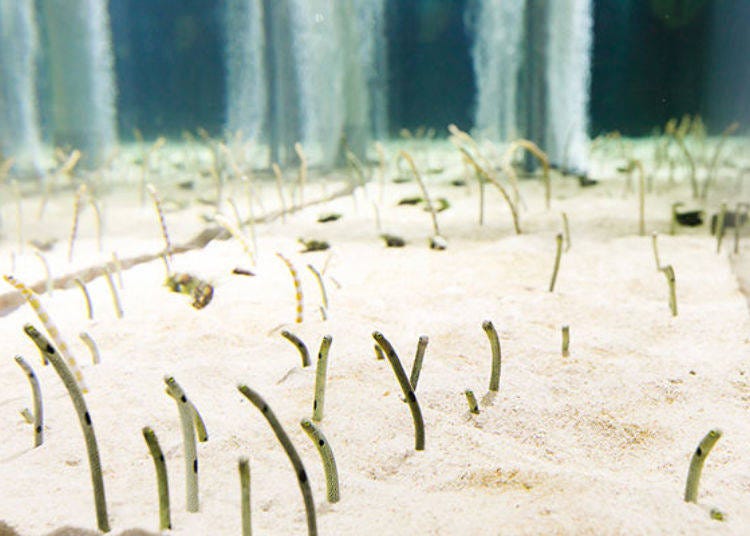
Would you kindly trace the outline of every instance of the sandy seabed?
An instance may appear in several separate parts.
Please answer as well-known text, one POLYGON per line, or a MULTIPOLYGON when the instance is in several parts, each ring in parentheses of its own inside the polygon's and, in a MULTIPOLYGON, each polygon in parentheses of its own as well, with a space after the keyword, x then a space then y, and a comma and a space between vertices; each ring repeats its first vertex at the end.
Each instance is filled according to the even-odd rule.
MULTIPOLYGON (((217 240, 174 257, 173 268, 212 282, 215 298, 204 310, 194 310, 188 297, 166 290, 164 265, 158 257, 123 270, 122 319, 117 318, 104 276, 89 281, 95 320, 88 320, 81 291, 73 285, 41 298, 78 360, 91 391, 86 398, 99 443, 112 533, 138 528, 157 534, 158 506, 154 467, 140 430, 151 425, 160 440, 168 466, 174 535, 240 534, 239 456, 250 458, 253 528, 257 534, 302 534, 307 530, 302 499, 292 467, 262 415, 235 388, 241 382, 261 393, 284 425, 305 464, 315 498, 319 534, 746 534, 750 528, 750 382, 750 317, 732 263, 747 273, 745 244, 735 256, 729 236, 720 254, 705 226, 669 235, 671 202, 691 199, 682 171, 674 187, 659 176, 646 200, 647 236, 638 236, 638 196, 625 192, 616 157, 594 166, 600 185, 581 189, 576 179, 553 174, 551 210, 545 210, 542 181, 522 181, 521 235, 514 234, 507 208, 495 190, 488 188, 485 223, 477 225, 478 185, 451 186, 464 171, 454 153, 437 148, 430 165, 445 165, 444 173, 426 176, 430 194, 452 204, 437 216, 448 250, 430 251, 431 222, 423 207, 397 206, 398 199, 419 194, 417 183, 387 184, 383 199, 376 180, 364 190, 257 225, 258 261, 254 268, 236 240, 217 240), (312 413, 315 367, 302 368, 298 351, 280 336, 281 325, 303 338, 314 356, 323 335, 332 335, 323 429, 336 455, 342 501, 327 505, 323 464, 298 422, 312 413), (199 446, 200 512, 186 513, 182 438, 176 404, 164 392, 164 375, 174 375, 202 414, 211 438, 199 446), (419 335, 430 337, 416 394, 425 417, 426 449, 415 452, 412 420, 388 361, 375 360, 372 331, 381 331, 392 343, 409 373, 419 335), (697 443, 713 427, 725 433, 706 461, 696 506, 682 501, 688 465, 697 443), (491 319, 499 332, 503 356, 499 394, 487 398, 492 355, 481 322, 491 319), (675 267, 679 316, 670 315, 666 277, 656 269, 650 232, 658 231, 661 262, 675 267), (562 211, 570 218, 571 248, 563 254, 554 293, 548 290, 562 211), (304 323, 295 325, 292 278, 275 253, 287 255, 299 269, 304 295, 304 323), (381 229, 407 239, 406 248, 386 248, 378 236, 373 202, 377 202, 381 229), (323 271, 329 302, 326 321, 320 316, 321 294, 308 263, 323 271), (97 342, 103 360, 96 366, 77 334, 86 330, 97 342), (329 241, 331 250, 301 254, 300 237, 329 241), (470 415, 463 392, 470 387, 480 399, 480 414, 470 415), (561 356, 561 326, 571 326, 570 356, 561 356), (341 220, 323 224, 316 221, 325 212, 341 213, 341 220), (254 278, 230 273, 237 266, 253 269, 254 278), (709 518, 713 506, 726 514, 723 523, 709 518)), ((18 294, 5 285, 6 314, 0 321, 0 427, 5 431, 0 454, 0 518, 22 535, 95 533, 96 519, 86 452, 77 418, 63 385, 21 330, 25 322, 39 323, 28 305, 13 307, 18 294), (29 385, 12 357, 21 353, 40 376, 45 412, 44 445, 33 449, 33 431, 18 412, 31 404, 29 385)), ((119 186, 102 198, 105 226, 103 253, 97 247, 91 210, 83 212, 72 263, 66 259, 74 191, 54 195, 41 222, 36 220, 38 197, 23 198, 24 239, 59 239, 47 257, 54 278, 108 262, 113 250, 124 260, 164 248, 152 205, 140 206, 135 188, 119 186)), ((163 196, 173 243, 184 243, 210 225, 199 217, 214 210, 194 199, 211 193, 209 179, 198 180, 199 192, 181 192, 173 186, 178 176, 162 170, 153 177, 163 196)), ((10 251, 16 251, 14 275, 29 284, 44 281, 44 269, 29 245, 22 255, 15 241, 15 206, 9 200, 3 207, 2 271, 11 272, 10 251)), ((343 183, 311 179, 305 193, 308 201, 332 193, 343 183)), ((279 208, 273 181, 257 181, 266 211, 279 208)), ((721 181, 706 208, 714 211, 723 195, 735 201, 734 183, 721 181)), ((243 216, 247 208, 240 185, 234 191, 243 216)))

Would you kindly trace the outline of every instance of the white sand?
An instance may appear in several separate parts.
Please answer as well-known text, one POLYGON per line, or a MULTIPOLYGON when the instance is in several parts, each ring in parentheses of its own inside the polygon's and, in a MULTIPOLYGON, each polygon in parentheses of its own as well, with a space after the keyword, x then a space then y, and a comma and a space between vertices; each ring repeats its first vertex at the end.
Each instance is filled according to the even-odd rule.
MULTIPOLYGON (((446 184, 456 173, 430 178, 432 198, 447 197, 453 206, 438 217, 448 250, 429 251, 430 219, 419 207, 394 207, 398 199, 420 193, 415 183, 389 185, 380 212, 384 228, 409 240, 405 249, 386 249, 377 237, 371 204, 359 191, 356 214, 351 196, 258 227, 260 259, 254 279, 230 274, 234 266, 250 266, 237 241, 214 241, 203 249, 175 257, 175 267, 213 282, 216 296, 204 311, 191 308, 188 297, 166 291, 161 260, 141 265, 124 272, 123 319, 116 318, 104 278, 89 283, 96 320, 88 321, 80 292, 76 287, 41 298, 80 361, 91 392, 86 397, 100 446, 112 533, 136 527, 157 532, 158 508, 154 468, 141 434, 142 426, 153 426, 167 457, 174 535, 240 533, 238 457, 251 458, 253 527, 257 534, 304 534, 304 506, 291 465, 261 414, 238 393, 236 383, 245 383, 266 397, 300 452, 312 484, 320 534, 669 534, 746 533, 749 524, 749 310, 728 262, 731 239, 719 255, 705 228, 668 236, 670 202, 687 197, 685 186, 647 197, 647 230, 658 230, 662 262, 675 266, 679 316, 670 316, 666 278, 655 269, 650 236, 637 237, 637 200, 633 193, 623 197, 620 179, 582 191, 574 180, 554 177, 552 210, 544 211, 541 182, 523 182, 522 236, 514 236, 507 209, 495 191, 488 190, 486 223, 478 228, 476 184, 459 189, 446 184), (312 409, 314 367, 302 369, 297 351, 274 330, 281 324, 304 338, 314 357, 322 335, 333 335, 323 428, 335 452, 341 480, 341 503, 326 505, 323 471, 317 452, 298 424, 312 409), (175 404, 164 392, 163 375, 174 375, 203 415, 211 438, 199 447, 201 512, 186 513, 180 424, 175 404), (417 391, 426 424, 426 451, 415 453, 412 421, 388 362, 375 360, 371 333, 378 329, 391 339, 408 373, 419 335, 431 337, 417 391), (489 382, 490 348, 480 323, 491 318, 500 334, 504 360, 499 394, 475 416, 469 416, 462 390, 468 387, 483 398, 489 382), (716 426, 725 432, 706 462, 697 506, 682 502, 689 458, 703 435, 716 426), (322 269, 329 252, 299 254, 298 237, 326 239, 333 245, 326 281, 330 304, 327 322, 318 313, 320 294, 307 262, 322 269), (573 247, 563 255, 555 293, 548 291, 561 210, 569 215, 573 247), (305 297, 305 322, 295 326, 292 281, 275 251, 285 252, 300 269, 305 297), (94 366, 77 333, 86 329, 100 345, 102 364, 94 366), (571 325, 571 356, 562 358, 560 327, 571 325), (326 224, 314 223, 319 213, 342 212, 342 220, 326 224), (711 521, 707 510, 714 505, 727 514, 724 522, 711 521)), ((0 332, 5 359, 0 360, 0 427, 7 432, 0 453, 0 518, 24 535, 44 534, 64 526, 97 529, 86 453, 75 413, 62 384, 21 331, 24 322, 39 323, 27 305, 2 318, 0 332), (17 411, 31 404, 29 386, 11 356, 22 353, 41 376, 45 414, 45 441, 33 450, 33 433, 17 411)), ((152 207, 138 208, 134 196, 108 196, 105 251, 117 250, 122 258, 163 248, 152 207)), ((73 265, 66 261, 72 193, 54 198, 44 224, 27 225, 26 238, 48 234, 62 239, 48 255, 55 276, 109 259, 96 252, 90 211, 84 215, 73 265)), ((210 208, 197 207, 166 215, 176 243, 184 241, 206 226, 196 216, 210 208)), ((17 260, 16 275, 29 283, 44 277, 40 262, 28 252, 17 260)), ((13 205, 4 206, 5 252, 13 248, 13 205)), ((277 208, 273 183, 265 185, 266 208, 277 208)), ((322 195, 322 187, 310 184, 308 198, 322 195)), ((26 214, 31 221, 35 204, 28 199, 26 214)), ((369 201, 379 196, 373 183, 369 201)))

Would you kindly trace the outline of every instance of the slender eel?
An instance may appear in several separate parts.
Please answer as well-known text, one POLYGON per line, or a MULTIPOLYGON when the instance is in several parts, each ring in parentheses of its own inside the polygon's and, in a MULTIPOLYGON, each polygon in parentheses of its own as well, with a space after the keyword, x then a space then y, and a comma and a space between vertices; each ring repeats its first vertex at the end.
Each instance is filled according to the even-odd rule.
POLYGON ((79 225, 80 214, 82 210, 82 201, 87 191, 86 184, 81 184, 78 189, 74 200, 73 221, 69 240, 68 257, 68 261, 72 263, 74 245, 77 234, 78 225, 79 225))
POLYGON ((298 272, 289 259, 280 253, 275 253, 286 265, 292 277, 295 289, 296 309, 296 314, 295 323, 303 323, 303 311, 304 307, 303 302, 303 296, 301 284, 299 277, 298 272))
POLYGON ((326 480, 327 498, 329 503, 335 503, 340 500, 339 483, 337 468, 333 452, 328 441, 322 431, 313 422, 308 419, 302 419, 300 423, 301 427, 314 443, 322 460, 326 480))
POLYGON ((242 536, 252 536, 251 510, 250 479, 249 459, 245 457, 241 457, 238 463, 241 491, 241 508, 242 530, 242 536))
POLYGON ((112 255, 112 262, 115 269, 118 280, 118 284, 121 290, 124 288, 122 273, 122 268, 120 260, 116 253, 113 250, 112 255))
POLYGON ((307 267, 314 275, 318 283, 320 289, 323 309, 328 310, 329 304, 327 294, 325 287, 324 282, 320 273, 312 264, 308 264, 307 267))
POLYGON ((399 152, 399 158, 402 158, 406 160, 421 190, 431 216, 434 234, 436 236, 441 236, 438 225, 436 211, 430 197, 422 178, 411 155, 407 152, 403 150, 399 152))
POLYGON ((283 330, 280 335, 289 341, 296 347, 299 352, 301 356, 302 362, 302 366, 306 367, 310 365, 310 361, 309 354, 308 350, 304 342, 298 337, 292 333, 286 330, 283 330))
POLYGON ((84 296, 86 304, 87 310, 87 314, 89 319, 93 319, 93 311, 91 299, 86 286, 84 282, 79 278, 75 278, 74 282, 80 289, 84 296))
POLYGON ((562 250, 563 236, 560 232, 556 236, 556 249, 555 260, 552 274, 549 287, 549 292, 553 292, 555 285, 559 269, 562 250))
POLYGON ((468 161, 475 169, 476 175, 481 187, 483 187, 483 181, 487 181, 494 185, 499 191, 508 206, 510 210, 514 228, 516 234, 521 234, 521 230, 517 206, 511 198, 507 191, 500 182, 493 176, 489 174, 489 171, 482 167, 478 162, 464 147, 458 149, 464 154, 468 161))
POLYGON ((37 377, 30 365, 26 362, 22 356, 16 354, 15 360, 24 372, 29 380, 32 392, 33 402, 34 447, 40 446, 43 441, 43 409, 40 385, 37 377))
POLYGON ((89 197, 89 205, 91 206, 94 216, 95 224, 96 228, 97 244, 97 248, 100 253, 103 248, 103 239, 102 222, 101 211, 98 205, 93 197, 89 197))
POLYGON ((46 257, 42 252, 37 250, 33 253, 39 258, 43 265, 45 272, 45 290, 48 295, 52 296, 54 287, 53 280, 49 263, 46 257))
POLYGON ((720 206, 720 211, 717 220, 716 232, 717 242, 717 254, 720 253, 723 239, 725 232, 726 215, 727 209, 727 202, 722 202, 720 206))
POLYGON ((465 389, 464 393, 467 401, 470 413, 475 414, 479 414, 480 412, 477 400, 474 393, 471 389, 465 389))
POLYGON ((410 376, 410 384, 416 392, 418 382, 422 367, 424 355, 429 341, 429 338, 425 335, 419 337, 417 348, 410 376))
POLYGON ((669 304, 671 312, 673 316, 677 316, 678 312, 677 306, 676 291, 676 279, 674 269, 670 264, 661 269, 667 280, 669 288, 669 304))
POLYGON ((706 458, 722 434, 721 430, 713 429, 702 439, 695 451, 691 459, 685 491, 684 500, 687 502, 691 502, 695 503, 697 501, 698 487, 704 463, 706 458))
POLYGON ((562 211, 563 228, 565 243, 565 252, 569 251, 571 247, 571 239, 570 234, 569 221, 566 213, 562 211))
POLYGON ((122 318, 124 314, 119 295, 115 286, 109 266, 105 266, 105 277, 111 293, 114 307, 118 318, 122 318))
POLYGON ((332 340, 331 335, 327 335, 322 339, 319 351, 316 369, 315 391, 313 407, 313 413, 312 417, 313 421, 319 422, 323 419, 324 412, 325 392, 328 360, 328 356, 332 340))
POLYGON ((167 376, 164 380, 167 386, 166 392, 176 401, 180 417, 183 441, 185 464, 186 492, 186 508, 188 512, 197 512, 199 508, 198 483, 198 463, 195 439, 194 414, 193 409, 184 392, 172 376, 167 376))
POLYGON ((658 271, 661 271, 662 267, 660 261, 658 246, 658 234, 655 230, 652 234, 652 247, 655 261, 656 265, 658 271))
POLYGON ((34 416, 31 411, 27 408, 22 408, 19 412, 26 422, 28 424, 33 424, 34 422, 34 416))
POLYGON ((142 433, 151 455, 154 463, 156 472, 159 501, 159 508, 160 530, 168 530, 172 528, 171 524, 170 507, 168 484, 168 477, 166 467, 165 458, 154 431, 149 427, 143 427, 142 433))
POLYGON ((735 215, 734 238, 734 248, 733 250, 734 254, 739 254, 740 246, 740 237, 742 228, 748 218, 748 210, 750 205, 746 203, 738 203, 736 207, 735 215))
POLYGON ((45 337, 31 324, 24 325, 24 331, 45 355, 61 379, 74 405, 83 433, 87 450, 95 502, 97 525, 100 531, 109 532, 110 528, 108 518, 104 485, 98 448, 92 422, 86 403, 79 385, 63 359, 45 337))
POLYGON ((383 334, 377 331, 372 334, 374 339, 384 351, 397 379, 409 406, 412 416, 415 433, 415 450, 420 451, 425 449, 425 442, 424 423, 420 407, 413 389, 397 355, 393 347, 383 334))
POLYGON ((492 364, 489 390, 497 392, 499 389, 499 382, 501 371, 501 348, 497 332, 492 322, 487 320, 482 323, 482 327, 486 334, 490 342, 492 354, 492 364))
POLYGON ((167 257, 170 262, 172 261, 172 252, 173 250, 170 238, 168 232, 166 222, 163 211, 160 198, 155 188, 152 184, 148 184, 146 188, 154 203, 154 205, 159 221, 165 245, 165 252, 167 257))
POLYGON ((221 214, 216 214, 213 219, 233 236, 240 244, 243 250, 248 256, 250 259, 251 264, 255 265, 255 257, 250 244, 247 239, 242 233, 239 228, 231 223, 228 218, 221 214))
POLYGON ((385 360, 385 356, 382 348, 377 344, 375 344, 374 347, 375 354, 376 356, 376 360, 385 360))
POLYGON ((308 536, 317 536, 317 528, 315 506, 311 488, 309 482, 303 463, 291 441, 280 423, 271 409, 261 396, 247 386, 242 384, 238 386, 238 390, 263 414, 286 453, 289 458, 295 472, 305 505, 307 520, 308 536))
POLYGON ((564 325, 562 328, 562 357, 569 357, 570 329, 568 325, 564 325))
POLYGON ((65 361, 82 392, 87 393, 88 389, 84 380, 82 373, 68 347, 68 346, 62 338, 59 331, 42 305, 37 295, 27 286, 10 275, 5 275, 4 280, 21 292, 23 296, 28 302, 45 328, 50 337, 57 347, 61 355, 65 361))
POLYGON ((95 364, 99 364, 101 360, 100 357, 100 353, 96 344, 92 337, 86 332, 80 332, 79 337, 89 349, 92 355, 92 362, 95 364))

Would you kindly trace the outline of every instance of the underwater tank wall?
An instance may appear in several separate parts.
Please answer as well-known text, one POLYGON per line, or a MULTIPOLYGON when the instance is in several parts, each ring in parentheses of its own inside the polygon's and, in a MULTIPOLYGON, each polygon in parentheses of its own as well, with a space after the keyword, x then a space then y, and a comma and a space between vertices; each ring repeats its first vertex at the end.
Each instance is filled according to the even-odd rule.
POLYGON ((496 141, 507 140, 520 136, 530 139, 545 149, 552 162, 567 168, 585 170, 587 165, 589 79, 591 43, 591 0, 545 0, 529 1, 475 0, 470 9, 475 35, 473 58, 477 82, 475 129, 478 135, 496 141))
POLYGON ((268 135, 263 137, 270 146, 272 162, 286 163, 294 158, 293 144, 300 140, 312 163, 328 166, 343 162, 343 143, 356 154, 363 157, 366 143, 374 134, 385 130, 385 84, 378 79, 383 76, 383 0, 361 0, 339 3, 329 0, 286 0, 280 1, 228 0, 226 24, 227 58, 227 130, 240 131, 259 142, 263 124, 268 127, 268 135))
POLYGON ((51 84, 52 114, 52 140, 55 145, 83 151, 82 164, 87 167, 94 168, 102 164, 116 141, 115 85, 108 5, 107 0, 69 0, 65 2, 41 0, 41 16, 48 45, 46 49, 51 84))
POLYGON ((270 160, 292 165, 297 159, 292 146, 300 140, 312 164, 341 165, 344 144, 361 157, 368 141, 395 135, 403 128, 433 127, 439 137, 451 121, 487 140, 505 141, 521 135, 539 143, 556 163, 585 170, 587 139, 609 129, 643 136, 670 117, 697 112, 714 133, 733 120, 750 120, 750 106, 742 96, 750 71, 738 55, 749 46, 743 24, 750 16, 742 1, 680 3, 661 0, 587 1, 418 0, 406 3, 390 0, 358 0, 341 5, 332 1, 204 0, 149 2, 134 0, 61 3, 51 1, 17 2, 3 0, 2 33, 13 42, 3 46, 3 153, 33 162, 51 146, 77 147, 99 162, 120 133, 128 139, 136 127, 151 139, 163 134, 174 138, 203 126, 214 136, 229 130, 270 148, 270 160), (110 41, 109 16, 113 19, 114 42, 110 41))
POLYGON ((15 157, 19 170, 36 173, 40 164, 40 145, 41 141, 37 107, 35 79, 38 40, 33 2, 13 0, 0 0, 0 157, 15 157))

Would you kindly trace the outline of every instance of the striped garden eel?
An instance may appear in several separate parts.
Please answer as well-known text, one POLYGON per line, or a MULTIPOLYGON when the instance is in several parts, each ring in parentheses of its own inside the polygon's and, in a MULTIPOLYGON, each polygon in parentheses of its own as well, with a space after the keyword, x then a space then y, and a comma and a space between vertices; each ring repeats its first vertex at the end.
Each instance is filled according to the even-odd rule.
POLYGON ((293 279, 295 289, 296 307, 296 314, 295 323, 303 323, 303 311, 304 307, 303 302, 303 295, 300 278, 297 270, 288 258, 277 252, 276 254, 286 265, 293 279))
POLYGON ((68 346, 62 338, 58 329, 51 320, 49 315, 43 307, 37 295, 23 283, 9 275, 2 276, 8 283, 21 292, 34 311, 70 369, 72 374, 81 390, 84 394, 88 392, 88 388, 76 360, 71 353, 68 346))

